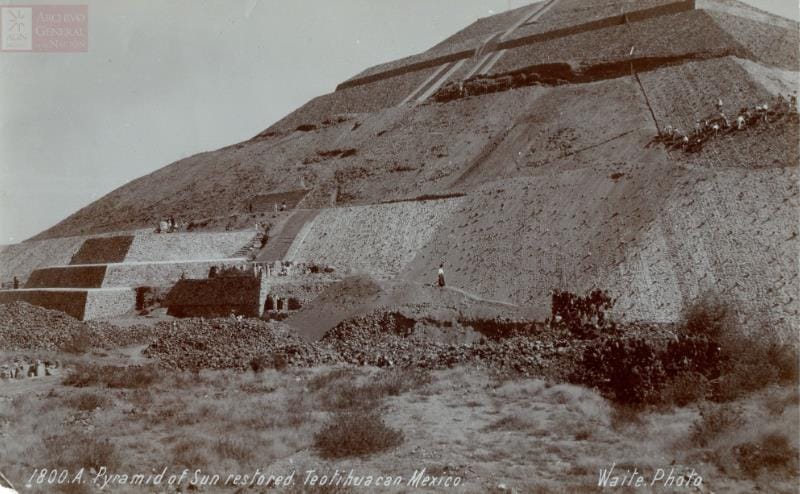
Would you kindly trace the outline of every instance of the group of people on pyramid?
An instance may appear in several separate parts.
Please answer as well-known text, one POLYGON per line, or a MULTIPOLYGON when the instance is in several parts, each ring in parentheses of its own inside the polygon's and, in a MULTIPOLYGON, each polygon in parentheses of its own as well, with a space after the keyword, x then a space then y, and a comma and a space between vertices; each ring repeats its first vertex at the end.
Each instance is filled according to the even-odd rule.
POLYGON ((159 221, 159 223, 156 229, 156 233, 172 233, 178 231, 180 227, 179 224, 172 215, 159 221))
POLYGON ((797 113, 797 98, 794 94, 787 98, 780 94, 775 96, 770 103, 760 103, 753 106, 741 108, 735 119, 731 120, 724 111, 722 98, 717 98, 717 115, 697 121, 692 132, 686 134, 678 128, 668 124, 659 134, 657 140, 663 143, 670 148, 679 148, 685 151, 692 152, 699 151, 708 140, 721 134, 740 131, 763 124, 779 121, 789 114, 797 113))

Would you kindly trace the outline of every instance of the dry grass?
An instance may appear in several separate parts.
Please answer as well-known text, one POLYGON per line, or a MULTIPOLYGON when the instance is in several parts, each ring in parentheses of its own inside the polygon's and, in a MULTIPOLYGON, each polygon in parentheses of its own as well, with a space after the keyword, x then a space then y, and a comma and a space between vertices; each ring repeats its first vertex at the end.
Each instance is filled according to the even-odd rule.
POLYGON ((130 366, 124 367, 108 365, 92 365, 78 364, 63 380, 64 385, 76 387, 83 387, 103 385, 112 388, 143 389, 150 386, 159 380, 160 376, 159 371, 154 365, 142 366, 130 366))
POLYGON ((112 404, 112 400, 108 396, 93 392, 84 392, 82 393, 68 396, 64 401, 65 405, 80 411, 92 411, 98 409, 103 409, 108 407, 112 404))
MULTIPOLYGON (((154 463, 219 473, 269 467, 273 471, 310 467, 320 472, 345 467, 365 472, 407 476, 418 467, 464 476, 465 492, 490 492, 502 483, 521 492, 592 492, 597 470, 615 462, 649 470, 675 462, 692 466, 715 483, 712 487, 727 492, 750 492, 757 484, 788 485, 796 468, 798 409, 796 390, 776 386, 732 403, 740 414, 730 414, 711 404, 699 412, 696 406, 645 411, 612 406, 596 392, 573 385, 547 383, 537 379, 497 379, 479 370, 464 367, 421 374, 398 370, 331 368, 278 371, 270 368, 258 374, 221 371, 166 373, 146 388, 109 388, 102 379, 78 389, 52 381, 51 392, 17 396, 0 402, 0 422, 8 425, 2 456, 9 459, 6 474, 14 480, 28 477, 34 465, 69 468, 110 463, 118 472, 149 471, 154 463), (529 465, 537 464, 537 477, 530 477, 529 465), (363 397, 363 392, 374 393, 379 399, 363 397)), ((303 492, 303 485, 294 485, 294 492, 303 492)))

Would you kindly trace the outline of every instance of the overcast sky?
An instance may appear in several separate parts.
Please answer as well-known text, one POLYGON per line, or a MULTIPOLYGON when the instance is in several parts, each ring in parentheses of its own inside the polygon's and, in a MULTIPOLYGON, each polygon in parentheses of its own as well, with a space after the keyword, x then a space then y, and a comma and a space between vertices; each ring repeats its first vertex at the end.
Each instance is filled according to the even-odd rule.
MULTIPOLYGON (((16 243, 52 225, 74 211, 127 182, 191 154, 217 148, 249 138, 313 97, 333 90, 338 83, 369 66, 425 50, 476 19, 532 2, 520 0, 94 0, 79 2, 0 0, 0 4, 89 4, 89 50, 85 53, 0 53, 0 243, 16 243)), ((753 5, 797 20, 798 0, 749 0, 753 5)))

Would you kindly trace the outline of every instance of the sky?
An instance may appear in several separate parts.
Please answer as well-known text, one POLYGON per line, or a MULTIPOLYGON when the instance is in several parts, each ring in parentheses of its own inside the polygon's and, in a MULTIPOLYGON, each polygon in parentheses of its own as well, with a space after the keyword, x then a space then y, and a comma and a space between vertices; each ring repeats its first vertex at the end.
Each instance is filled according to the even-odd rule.
MULTIPOLYGON (((248 139, 314 97, 334 90, 336 84, 373 65, 423 51, 479 18, 532 2, 525 0, 113 0, 49 1, 45 3, 89 5, 89 49, 82 53, 0 53, 0 244, 17 243, 52 225, 119 186, 181 158, 248 139)), ((797 0, 747 0, 753 6, 794 19, 800 17, 797 0)), ((0 5, 42 4, 25 0, 0 0, 0 5)))

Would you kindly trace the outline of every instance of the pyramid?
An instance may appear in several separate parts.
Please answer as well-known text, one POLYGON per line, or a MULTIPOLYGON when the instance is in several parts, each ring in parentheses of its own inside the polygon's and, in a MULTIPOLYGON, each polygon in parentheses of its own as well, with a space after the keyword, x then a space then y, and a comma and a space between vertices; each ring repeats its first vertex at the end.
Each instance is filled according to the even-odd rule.
MULTIPOLYGON (((714 113, 719 99, 728 115, 796 90, 800 68, 798 24, 732 0, 547 0, 479 20, 424 52, 372 67, 340 83, 335 91, 313 99, 248 141, 187 158, 126 184, 33 238, 27 251, 46 261, 55 244, 77 235, 91 236, 144 228, 163 213, 198 220, 213 217, 268 211, 276 197, 292 197, 298 214, 284 229, 280 254, 288 259, 332 264, 342 271, 369 274, 378 278, 430 282, 440 261, 448 268, 448 282, 476 295, 532 308, 540 318, 548 315, 550 290, 605 288, 617 298, 616 315, 625 320, 674 321, 699 294, 712 291, 730 300, 750 328, 786 340, 798 329, 797 122, 794 118, 723 136, 693 154, 652 144, 653 138, 668 127, 690 130, 696 122, 714 113)), ((28 277, 37 262, 1 274, 28 277)))

